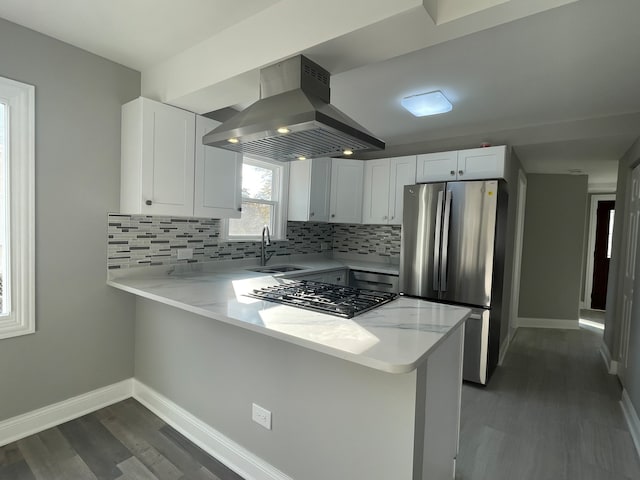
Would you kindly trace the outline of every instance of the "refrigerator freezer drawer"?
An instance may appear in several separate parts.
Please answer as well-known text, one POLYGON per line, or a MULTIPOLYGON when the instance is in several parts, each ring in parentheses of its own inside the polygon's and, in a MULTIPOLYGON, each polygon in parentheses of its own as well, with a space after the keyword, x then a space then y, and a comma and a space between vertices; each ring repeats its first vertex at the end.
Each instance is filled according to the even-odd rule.
POLYGON ((489 327, 489 322, 490 310, 474 310, 471 315, 467 320, 465 326, 464 358, 463 365, 463 379, 469 381, 485 385, 488 379, 487 377, 488 371, 487 367, 488 359, 489 327))

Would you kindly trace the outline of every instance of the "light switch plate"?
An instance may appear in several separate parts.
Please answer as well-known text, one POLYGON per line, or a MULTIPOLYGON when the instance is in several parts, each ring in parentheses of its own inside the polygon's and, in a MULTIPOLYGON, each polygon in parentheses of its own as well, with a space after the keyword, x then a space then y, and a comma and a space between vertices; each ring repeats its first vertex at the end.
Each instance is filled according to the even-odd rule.
POLYGON ((254 403, 252 405, 252 420, 267 429, 271 431, 271 412, 260 406, 254 403))

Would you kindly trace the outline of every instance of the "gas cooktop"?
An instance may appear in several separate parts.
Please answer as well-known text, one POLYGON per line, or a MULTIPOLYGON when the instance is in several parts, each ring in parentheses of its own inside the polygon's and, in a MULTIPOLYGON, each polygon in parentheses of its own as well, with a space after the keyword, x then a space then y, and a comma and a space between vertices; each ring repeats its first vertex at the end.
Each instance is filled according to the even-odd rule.
POLYGON ((366 290, 314 281, 301 280, 257 289, 246 295, 268 301, 287 305, 346 318, 350 318, 382 305, 396 298, 398 294, 366 290))

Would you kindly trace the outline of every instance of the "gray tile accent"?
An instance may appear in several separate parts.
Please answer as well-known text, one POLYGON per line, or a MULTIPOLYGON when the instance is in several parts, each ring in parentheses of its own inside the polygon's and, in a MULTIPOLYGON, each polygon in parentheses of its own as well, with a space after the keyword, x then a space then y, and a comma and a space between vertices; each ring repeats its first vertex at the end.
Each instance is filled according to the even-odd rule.
MULTIPOLYGON (((153 216, 108 214, 107 264, 109 269, 120 269, 145 266, 205 262, 234 259, 255 258, 260 257, 260 242, 224 242, 220 240, 220 220, 199 218, 178 218, 153 216), (193 260, 178 260, 177 251, 184 248, 194 248, 193 260)), ((275 256, 318 253, 331 249, 333 238, 333 226, 329 224, 302 222, 287 222, 287 241, 274 241, 267 251, 275 256), (328 248, 323 250, 323 244, 328 248)))
POLYGON ((377 255, 381 257, 399 257, 400 253, 401 233, 401 227, 393 225, 368 225, 334 224, 333 247, 333 252, 367 255, 370 260, 372 255, 377 255))

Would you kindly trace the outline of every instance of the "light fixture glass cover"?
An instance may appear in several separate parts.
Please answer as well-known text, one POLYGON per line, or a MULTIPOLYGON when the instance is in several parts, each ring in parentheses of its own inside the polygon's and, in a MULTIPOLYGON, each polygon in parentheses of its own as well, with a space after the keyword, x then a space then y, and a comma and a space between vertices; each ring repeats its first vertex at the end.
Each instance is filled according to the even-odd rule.
POLYGON ((444 95, 441 91, 434 91, 432 92, 424 93, 403 98, 401 102, 402 106, 415 116, 419 117, 444 113, 448 112, 452 110, 452 104, 444 95))

